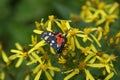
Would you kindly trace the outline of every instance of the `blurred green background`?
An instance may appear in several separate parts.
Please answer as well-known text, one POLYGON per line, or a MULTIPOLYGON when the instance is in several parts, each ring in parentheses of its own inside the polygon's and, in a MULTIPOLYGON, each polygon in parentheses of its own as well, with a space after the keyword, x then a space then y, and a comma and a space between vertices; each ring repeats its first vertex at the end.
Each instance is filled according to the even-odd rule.
MULTIPOLYGON (((81 6, 88 0, 0 0, 0 42, 5 46, 3 46, 5 50, 9 50, 12 46, 13 47, 15 42, 20 42, 22 44, 26 44, 30 43, 30 37, 33 32, 32 31, 35 27, 34 21, 40 21, 41 18, 45 18, 45 20, 47 20, 49 15, 55 15, 56 18, 65 19, 70 19, 70 13, 74 13, 79 15, 81 8, 81 6)), ((115 1, 120 2, 119 0, 105 0, 110 3, 115 2, 115 1)))
MULTIPOLYGON (((47 20, 49 15, 53 15, 57 18, 64 19, 70 19, 70 13, 74 13, 79 15, 81 8, 81 6, 88 0, 0 0, 0 41, 3 45, 3 49, 7 52, 9 53, 6 54, 10 55, 9 52, 12 47, 13 48, 15 48, 14 43, 17 42, 18 42, 23 45, 28 45, 31 41, 31 34, 33 34, 33 31, 32 31, 35 27, 35 26, 34 22, 37 21, 41 22, 40 21, 41 18, 45 18, 45 20, 47 20)), ((115 32, 119 30, 120 32, 120 23, 119 25, 120 19, 118 20, 117 20, 116 24, 114 24, 115 27, 113 31, 115 32)), ((111 3, 116 1, 120 3, 120 0, 106 0, 107 2, 111 3)), ((120 76, 120 70, 119 68, 118 73, 119 71, 118 76, 120 76)), ((118 78, 113 79, 116 80, 120 78, 118 78)), ((119 54, 120 56, 120 51, 119 54)), ((120 69, 120 66, 118 66, 119 67, 120 69)))
POLYGON ((31 34, 33 33, 32 31, 35 27, 35 26, 34 22, 37 21, 41 22, 40 21, 41 18, 45 18, 45 20, 47 20, 49 15, 55 15, 56 18, 66 19, 70 19, 69 16, 70 13, 77 13, 79 14, 82 4, 86 3, 85 2, 84 0, 75 0, 77 1, 71 0, 0 0, 0 42, 2 43, 5 50, 9 50, 12 46, 13 47, 15 42, 20 42, 22 44, 26 44, 30 43, 31 34))

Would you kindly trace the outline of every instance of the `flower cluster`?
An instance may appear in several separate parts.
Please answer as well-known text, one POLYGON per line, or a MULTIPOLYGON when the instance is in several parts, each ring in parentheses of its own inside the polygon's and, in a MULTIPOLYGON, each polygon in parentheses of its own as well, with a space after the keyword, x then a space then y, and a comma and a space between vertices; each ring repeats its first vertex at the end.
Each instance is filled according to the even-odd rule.
POLYGON ((104 34, 107 38, 107 36, 110 31, 110 27, 111 23, 115 22, 115 20, 119 18, 118 13, 119 11, 118 10, 119 4, 117 3, 116 2, 112 4, 108 4, 104 2, 100 2, 99 0, 90 0, 92 1, 88 1, 87 0, 86 5, 85 4, 82 8, 81 14, 80 12, 80 17, 86 22, 94 22, 96 26, 102 26, 103 23, 104 25, 103 24, 104 30, 104 34))
MULTIPOLYGON (((47 18, 50 18, 46 21, 45 22, 42 18, 40 22, 36 21, 35 22, 36 27, 37 28, 32 31, 37 35, 32 35, 31 38, 31 43, 27 46, 23 46, 18 43, 19 42, 15 43, 16 49, 11 49, 10 52, 15 54, 11 54, 8 58, 6 54, 2 49, 2 45, 0 43, 0 53, 2 56, 3 60, 8 66, 10 65, 12 61, 17 60, 14 67, 19 68, 24 62, 27 67, 30 67, 30 70, 26 73, 25 78, 25 80, 30 80, 34 75, 34 80, 38 80, 44 78, 41 76, 45 75, 48 80, 54 80, 54 78, 57 73, 61 73, 61 75, 67 75, 62 79, 66 80, 73 79, 80 76, 80 77, 85 76, 84 79, 89 80, 102 80, 100 79, 108 80, 112 78, 117 72, 115 71, 113 61, 115 61, 117 57, 114 53, 112 53, 109 51, 104 51, 103 48, 104 47, 102 43, 103 39, 103 35, 108 36, 110 25, 112 23, 118 18, 118 3, 108 4, 101 2, 98 0, 92 0, 85 3, 87 4, 83 6, 80 14, 80 18, 84 20, 86 22, 94 22, 96 27, 86 27, 83 29, 81 29, 76 26, 77 27, 72 27, 69 23, 73 21, 71 20, 65 20, 57 19, 52 15, 47 18), (62 53, 59 54, 61 55, 56 55, 56 50, 52 47, 47 44, 45 40, 40 37, 41 34, 46 31, 55 32, 61 32, 64 36, 67 32, 66 39, 67 39, 63 50, 62 48, 62 53), (103 24, 104 28, 102 26, 103 24)), ((115 35, 115 37, 109 39, 109 46, 114 45, 118 45, 120 41, 119 42, 120 36, 120 32, 115 35)), ((5 72, 3 71, 1 72, 0 73, 0 80, 4 80, 5 76, 5 72)), ((0 67, 2 66, 0 62, 0 67)))

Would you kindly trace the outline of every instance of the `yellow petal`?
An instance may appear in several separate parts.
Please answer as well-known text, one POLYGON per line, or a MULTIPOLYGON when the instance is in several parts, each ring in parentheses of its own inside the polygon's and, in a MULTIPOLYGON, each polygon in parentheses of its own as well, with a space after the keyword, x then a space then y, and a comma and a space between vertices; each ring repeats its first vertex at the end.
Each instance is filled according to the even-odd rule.
POLYGON ((27 75, 25 78, 25 80, 30 80, 30 75, 27 75))
POLYGON ((58 71, 59 73, 60 69, 56 67, 51 67, 53 66, 49 67, 47 67, 51 70, 58 71))
POLYGON ((50 70, 50 73, 53 78, 55 74, 56 73, 52 70, 50 70))
POLYGON ((68 30, 71 28, 69 22, 72 22, 70 20, 68 21, 66 21, 66 26, 68 30))
POLYGON ((108 75, 107 76, 104 80, 109 80, 114 76, 114 72, 113 72, 108 75))
POLYGON ((69 38, 71 39, 71 43, 72 51, 76 50, 75 49, 74 37, 73 39, 73 37, 69 38))
POLYGON ((40 59, 43 57, 41 57, 37 54, 34 52, 31 53, 34 58, 38 61, 41 63, 39 64, 43 64, 43 61, 40 59))
POLYGON ((90 70, 85 69, 86 76, 86 80, 96 80, 94 78, 89 71, 90 70))
POLYGON ((54 15, 50 15, 49 17, 48 15, 49 20, 54 20, 55 19, 54 15))
POLYGON ((109 14, 111 14, 115 12, 115 9, 116 11, 119 6, 119 3, 115 2, 111 7, 109 11, 108 10, 109 14))
POLYGON ((95 36, 91 34, 92 37, 98 45, 100 48, 101 46, 101 45, 99 41, 97 40, 95 36))
POLYGON ((97 40, 101 40, 102 36, 102 32, 100 32, 98 36, 97 40))
POLYGON ((66 59, 64 59, 61 55, 61 57, 57 59, 59 60, 58 63, 66 64, 65 63, 67 62, 66 59))
POLYGON ((96 57, 94 57, 88 62, 92 64, 96 61, 96 57))
POLYGON ((110 66, 108 65, 105 66, 107 72, 110 73, 110 66))
POLYGON ((19 50, 23 50, 22 46, 18 43, 15 43, 16 48, 19 50))
POLYGON ((63 33, 64 31, 64 30, 62 26, 63 25, 59 23, 61 22, 56 21, 55 22, 57 25, 62 31, 63 33))
POLYGON ((87 36, 88 35, 82 34, 76 34, 76 36, 81 37, 83 38, 87 36))
POLYGON ((33 30, 33 32, 37 34, 40 34, 44 31, 37 30, 33 30))
POLYGON ((33 36, 32 34, 31 38, 32 44, 29 44, 29 46, 33 46, 36 45, 37 41, 37 36, 33 36))
POLYGON ((39 80, 41 76, 42 72, 42 70, 40 70, 35 77, 34 80, 39 80))
POLYGON ((77 48, 80 49, 81 49, 81 48, 80 44, 75 36, 74 37, 75 43, 77 48))
POLYGON ((101 62, 103 62, 105 60, 99 56, 96 56, 97 59, 101 62))
POLYGON ((97 51, 94 45, 92 44, 91 43, 91 48, 94 53, 97 53, 97 51))
POLYGON ((38 49, 40 47, 45 45, 45 41, 43 40, 39 42, 35 45, 35 47, 33 48, 38 49))
POLYGON ((0 80, 5 80, 5 73, 4 72, 0 72, 0 80))
POLYGON ((79 74, 79 69, 75 69, 74 71, 67 75, 64 79, 64 80, 68 80, 77 74, 79 74))
POLYGON ((28 51, 28 55, 29 54, 35 50, 39 49, 40 47, 45 45, 45 41, 43 40, 39 42, 33 47, 33 48, 28 51))
POLYGON ((50 74, 46 71, 45 72, 46 76, 48 80, 53 80, 50 74))
POLYGON ((35 20, 35 24, 38 29, 40 27, 40 23, 36 21, 35 20))
POLYGON ((106 66, 103 64, 87 64, 87 66, 98 68, 102 68, 106 66))
POLYGON ((51 53, 56 54, 55 50, 51 47, 50 48, 51 53))
POLYGON ((22 57, 20 58, 19 58, 15 66, 17 68, 21 65, 23 61, 23 57, 22 57))
POLYGON ((8 58, 11 60, 13 60, 19 57, 22 57, 20 55, 16 54, 12 55, 8 58))
POLYGON ((9 61, 8 57, 4 51, 2 51, 2 57, 4 61, 4 62, 8 63, 9 61))
POLYGON ((109 23, 107 21, 104 28, 104 35, 106 35, 110 32, 109 23))
POLYGON ((19 54, 23 54, 23 52, 18 50, 11 49, 10 52, 19 54))
POLYGON ((107 19, 103 17, 99 20, 97 20, 96 25, 97 26, 103 23, 103 22, 107 19))
POLYGON ((90 38, 88 37, 87 37, 88 40, 92 42, 94 41, 90 38))
POLYGON ((37 61, 36 59, 35 59, 30 55, 29 54, 30 62, 29 62, 25 65, 30 65, 38 62, 37 61))
POLYGON ((87 55, 84 61, 85 62, 89 61, 91 58, 92 57, 94 56, 92 55, 87 55))
POLYGON ((36 61, 31 61, 26 64, 27 65, 31 65, 36 63, 36 61))
POLYGON ((115 43, 116 44, 118 44, 120 42, 120 38, 116 38, 115 43))
POLYGON ((49 20, 48 23, 47 31, 48 29, 48 31, 52 31, 51 26, 52 25, 51 22, 53 21, 49 20))
POLYGON ((36 66, 33 70, 33 74, 35 74, 39 71, 40 71, 41 64, 40 66, 40 64, 36 66))

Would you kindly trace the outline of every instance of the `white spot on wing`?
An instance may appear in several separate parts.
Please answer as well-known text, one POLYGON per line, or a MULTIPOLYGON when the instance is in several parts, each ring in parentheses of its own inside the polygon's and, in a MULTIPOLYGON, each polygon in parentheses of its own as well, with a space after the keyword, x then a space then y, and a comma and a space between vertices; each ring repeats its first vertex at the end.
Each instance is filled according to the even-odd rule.
POLYGON ((49 37, 50 36, 45 36, 44 38, 46 41, 49 37))
POLYGON ((53 40, 50 42, 55 43, 55 41, 53 40))
POLYGON ((50 37, 52 34, 53 33, 49 33, 50 37))
POLYGON ((50 47, 51 46, 54 44, 50 43, 50 47))

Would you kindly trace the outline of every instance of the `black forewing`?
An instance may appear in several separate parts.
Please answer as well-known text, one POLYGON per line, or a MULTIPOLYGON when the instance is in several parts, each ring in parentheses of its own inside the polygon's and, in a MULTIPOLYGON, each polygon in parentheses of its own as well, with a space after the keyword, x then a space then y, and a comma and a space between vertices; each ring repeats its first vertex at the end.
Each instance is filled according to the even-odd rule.
POLYGON ((46 31, 47 32, 43 32, 41 35, 42 38, 51 46, 56 50, 58 50, 57 45, 57 41, 55 37, 56 34, 52 32, 46 31))

